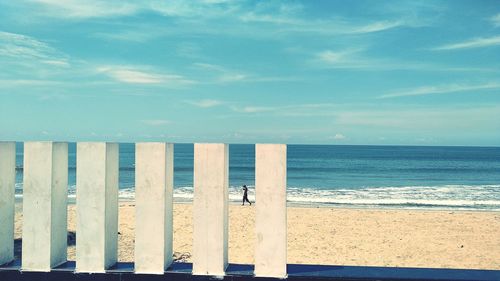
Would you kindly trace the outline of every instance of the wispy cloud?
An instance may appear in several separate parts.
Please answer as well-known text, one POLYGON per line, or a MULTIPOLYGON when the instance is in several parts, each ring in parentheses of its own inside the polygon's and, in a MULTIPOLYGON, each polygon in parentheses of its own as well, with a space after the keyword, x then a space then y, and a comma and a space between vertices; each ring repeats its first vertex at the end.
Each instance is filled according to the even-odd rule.
POLYGON ((177 87, 190 85, 195 83, 195 81, 188 79, 181 75, 173 74, 166 74, 148 70, 144 67, 120 66, 102 66, 97 68, 98 72, 105 74, 110 77, 117 81, 126 83, 135 84, 152 84, 177 87))
POLYGON ((496 46, 500 45, 500 36, 495 36, 493 37, 479 38, 475 38, 465 41, 457 43, 450 44, 439 46, 432 49, 437 51, 446 50, 456 50, 461 49, 480 48, 487 47, 496 46))
MULTIPOLYGON (((464 106, 456 105, 448 107, 438 106, 434 107, 409 105, 406 109, 384 104, 334 104, 324 103, 326 104, 299 104, 281 105, 268 107, 262 106, 249 106, 233 107, 233 110, 246 114, 257 116, 265 114, 293 118, 299 117, 303 120, 310 118, 316 122, 322 122, 331 128, 338 128, 344 132, 334 132, 325 138, 340 140, 352 140, 357 138, 347 137, 346 133, 362 129, 379 134, 381 129, 386 130, 419 130, 426 132, 438 130, 455 131, 466 129, 470 131, 498 130, 500 125, 496 121, 500 107, 496 105, 470 105, 464 106)), ((325 131, 326 127, 322 126, 317 126, 311 129, 325 131)))
POLYGON ((159 126, 166 125, 171 123, 171 121, 163 119, 150 119, 146 120, 141 120, 141 122, 147 125, 152 126, 159 126))
MULTIPOLYGON (((215 34, 223 33, 239 36, 251 35, 253 38, 265 36, 272 39, 278 35, 287 35, 299 33, 326 35, 341 35, 373 33, 403 27, 415 28, 421 25, 413 22, 405 15, 393 16, 389 19, 368 21, 363 19, 354 19, 337 16, 333 18, 327 18, 317 19, 308 17, 302 5, 289 2, 275 1, 271 2, 247 3, 249 1, 164 1, 148 0, 139 2, 112 0, 105 1, 91 0, 85 2, 74 0, 65 1, 51 0, 33 0, 28 2, 20 1, 22 7, 28 8, 35 17, 48 17, 74 21, 99 18, 115 18, 127 16, 132 16, 142 13, 152 13, 181 21, 175 23, 183 26, 183 32, 189 28, 192 33, 215 34), (265 29, 259 28, 257 33, 254 25, 268 25, 265 29), (223 22, 223 28, 217 25, 223 22)), ((112 33, 98 33, 93 36, 104 38, 132 41, 147 40, 152 36, 161 36, 171 33, 175 33, 175 29, 168 31, 164 29, 160 31, 144 30, 144 26, 140 26, 135 29, 130 28, 112 33)))
POLYGON ((348 68, 349 67, 356 68, 366 66, 366 60, 361 59, 355 55, 363 50, 360 48, 356 48, 354 49, 347 49, 336 51, 338 50, 328 50, 322 51, 316 54, 316 58, 320 61, 333 67, 337 67, 341 68, 344 67, 348 68))
POLYGON ((328 35, 351 34, 359 34, 379 32, 400 27, 416 27, 416 25, 408 21, 393 19, 374 21, 354 20, 351 18, 344 18, 337 16, 334 18, 325 18, 319 19, 306 17, 304 13, 304 7, 299 4, 287 2, 263 2, 253 10, 244 12, 237 16, 241 22, 249 22, 257 24, 266 24, 270 26, 280 27, 277 33, 311 33, 328 35))
POLYGON ((24 61, 35 62, 58 67, 65 67, 69 66, 69 62, 66 56, 46 43, 26 35, 0 31, 0 58, 4 60, 7 58, 12 58, 11 63, 21 63, 20 59, 24 61))
POLYGON ((202 49, 200 45, 192 42, 182 42, 177 45, 176 50, 177 55, 181 57, 189 58, 194 59, 199 59, 203 57, 202 53, 202 49))
POLYGON ((227 72, 228 70, 226 68, 219 65, 206 63, 194 63, 193 66, 197 68, 207 70, 221 72, 227 72))
POLYGON ((500 13, 499 13, 494 16, 490 18, 491 23, 496 27, 500 27, 500 13))
POLYGON ((196 107, 207 108, 214 107, 223 104, 223 102, 218 100, 208 99, 202 99, 204 100, 190 101, 185 101, 189 104, 196 106, 196 107))
POLYGON ((262 106, 246 105, 242 106, 230 105, 230 109, 233 111, 243 113, 258 113, 267 112, 278 115, 289 116, 309 116, 312 112, 312 114, 316 115, 320 112, 326 111, 330 113, 332 108, 337 105, 331 103, 313 104, 309 104, 305 103, 303 104, 277 105, 278 106, 262 106))
POLYGON ((234 110, 246 113, 258 113, 260 112, 273 111, 277 109, 275 107, 261 106, 247 106, 237 109, 234 110))
POLYGON ((442 65, 429 62, 401 61, 391 58, 373 58, 366 55, 364 51, 367 48, 361 47, 338 50, 324 50, 313 54, 313 59, 309 62, 313 66, 321 68, 338 69, 350 69, 354 70, 381 71, 404 70, 417 71, 436 71, 459 72, 494 72, 499 70, 488 68, 472 67, 468 66, 466 67, 442 65))
POLYGON ((348 21, 344 19, 340 20, 320 20, 304 19, 296 17, 285 17, 277 15, 257 15, 253 13, 249 13, 240 17, 241 20, 245 22, 252 22, 265 23, 279 25, 280 27, 277 33, 307 33, 327 35, 338 35, 361 34, 374 33, 401 27, 413 27, 412 25, 399 20, 374 21, 365 23, 348 21))
POLYGON ((65 1, 51 0, 33 0, 29 1, 19 1, 37 7, 38 16, 59 18, 70 20, 79 20, 93 18, 105 18, 126 16, 130 16, 142 12, 153 12, 164 16, 175 17, 194 17, 198 16, 203 17, 231 12, 232 7, 237 7, 237 3, 218 1, 202 1, 198 2, 182 1, 155 1, 157 0, 135 1, 107 0, 108 1, 90 0, 86 1, 70 0, 65 1))
POLYGON ((397 20, 399 21, 383 21, 373 22, 363 26, 355 27, 350 30, 350 32, 355 33, 369 33, 378 32, 395 28, 405 26, 405 22, 397 20))
POLYGON ((269 82, 292 81, 299 80, 295 77, 288 77, 270 76, 266 76, 248 73, 238 70, 231 69, 227 67, 215 64, 203 63, 194 63, 193 66, 194 68, 205 71, 205 76, 210 77, 208 83, 223 84, 227 83, 246 82, 263 82, 261 83, 269 82))
POLYGON ((227 73, 222 75, 217 79, 221 82, 236 82, 245 80, 248 76, 243 74, 237 73, 227 73))
POLYGON ((150 27, 137 27, 137 25, 132 28, 118 31, 115 30, 107 32, 95 32, 89 36, 110 41, 122 41, 139 43, 143 43, 152 39, 157 38, 163 35, 163 32, 153 29, 150 27))
POLYGON ((205 63, 195 63, 192 65, 196 68, 210 72, 210 76, 214 77, 213 81, 219 83, 227 83, 243 81, 249 77, 248 75, 241 72, 224 67, 220 65, 205 63))
POLYGON ((125 1, 117 1, 113 0, 105 1, 90 0, 84 2, 76 0, 61 1, 55 0, 32 0, 32 5, 38 5, 43 11, 46 16, 71 19, 93 18, 122 16, 134 14, 140 10, 140 6, 132 3, 128 3, 125 1))
POLYGON ((368 109, 362 110, 358 109, 342 110, 337 111, 335 118, 335 124, 339 126, 352 128, 355 127, 379 130, 383 128, 399 128, 409 130, 422 130, 427 132, 431 130, 453 130, 459 132, 465 129, 469 131, 473 131, 498 130, 499 126, 497 120, 498 113, 500 109, 499 105, 478 105, 480 106, 454 107, 415 108, 397 109, 393 108, 389 110, 383 108, 379 109, 368 109))
POLYGON ((443 94, 460 92, 477 91, 485 90, 500 89, 500 83, 496 82, 490 82, 492 83, 478 84, 473 85, 459 84, 452 84, 433 86, 425 86, 412 89, 409 89, 387 94, 377 97, 383 99, 389 98, 393 98, 411 96, 416 96, 436 94, 443 94))
POLYGON ((54 86, 63 84, 63 82, 59 81, 47 80, 27 79, 0 79, 0 87, 9 87, 30 86, 54 86))

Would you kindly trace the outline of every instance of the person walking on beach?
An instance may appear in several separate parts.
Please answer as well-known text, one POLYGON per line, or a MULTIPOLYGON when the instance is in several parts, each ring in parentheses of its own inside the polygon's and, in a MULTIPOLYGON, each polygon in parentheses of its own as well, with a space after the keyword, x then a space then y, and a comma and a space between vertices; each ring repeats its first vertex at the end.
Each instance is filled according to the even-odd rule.
POLYGON ((244 193, 243 196, 243 200, 242 205, 244 205, 246 201, 247 202, 250 204, 250 207, 252 203, 249 201, 247 191, 248 193, 248 189, 246 185, 243 185, 243 189, 244 193))

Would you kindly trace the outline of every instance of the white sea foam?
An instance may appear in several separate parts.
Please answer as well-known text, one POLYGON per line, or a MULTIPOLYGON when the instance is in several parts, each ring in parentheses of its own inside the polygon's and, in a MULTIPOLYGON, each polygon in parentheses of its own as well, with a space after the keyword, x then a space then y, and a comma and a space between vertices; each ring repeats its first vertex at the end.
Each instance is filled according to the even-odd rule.
MULTIPOLYGON (((291 187, 287 187, 287 201, 291 203, 314 205, 340 205, 364 207, 373 206, 408 208, 437 208, 470 209, 500 210, 500 185, 446 185, 442 186, 414 186, 392 187, 370 187, 354 189, 344 189, 309 188, 291 187)), ((193 187, 181 187, 174 190, 174 198, 178 200, 188 201, 193 199, 193 187)), ((238 202, 242 200, 242 192, 240 187, 229 187, 229 198, 231 201, 238 202)), ((250 187, 249 197, 251 201, 255 201, 254 187, 250 187)))
POLYGON ((384 206, 408 208, 443 208, 500 210, 500 185, 446 185, 442 186, 413 186, 391 187, 370 187, 354 189, 339 189, 335 190, 299 188, 288 188, 288 193, 287 200, 290 202, 312 204, 330 204, 360 206, 384 206))
MULTIPOLYGON (((287 187, 287 201, 292 204, 305 205, 333 205, 357 207, 377 207, 408 208, 471 209, 500 211, 500 185, 457 185, 425 186, 375 187, 331 189, 327 188, 287 187)), ((174 202, 189 202, 193 200, 193 187, 188 186, 174 188, 174 202)), ((233 202, 240 202, 242 198, 242 190, 240 186, 230 186, 229 191, 229 200, 233 202)), ((133 187, 119 189, 119 198, 123 200, 133 200, 135 196, 135 191, 133 187)), ((68 197, 72 199, 76 198, 76 186, 69 186, 68 197)), ((249 198, 253 203, 255 200, 255 186, 249 186, 249 198)), ((16 198, 22 198, 22 184, 16 184, 16 198)))

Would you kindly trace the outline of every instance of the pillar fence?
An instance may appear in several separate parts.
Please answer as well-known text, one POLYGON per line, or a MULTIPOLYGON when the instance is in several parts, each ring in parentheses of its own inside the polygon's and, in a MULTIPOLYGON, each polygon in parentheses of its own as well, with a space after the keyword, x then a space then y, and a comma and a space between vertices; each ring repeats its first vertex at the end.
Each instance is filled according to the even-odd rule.
POLYGON ((287 229, 286 190, 287 160, 286 149, 286 145, 280 144, 256 144, 256 153, 255 173, 256 181, 256 238, 255 263, 255 275, 263 277, 273 277, 282 278, 286 277, 287 229))
POLYGON ((194 144, 194 189, 193 212, 193 274, 198 275, 212 275, 223 276, 228 263, 228 172, 229 163, 228 155, 229 153, 227 144, 194 144))
POLYGON ((76 246, 76 272, 103 272, 115 264, 117 260, 118 214, 118 144, 114 143, 77 143, 77 169, 76 180, 77 196, 76 207, 77 211, 76 246))
POLYGON ((135 263, 117 263, 119 146, 115 143, 93 142, 77 143, 77 197, 76 262, 66 262, 67 241, 68 144, 60 142, 25 142, 24 149, 22 261, 14 259, 14 238, 16 147, 15 142, 0 142, 0 280, 18 280, 22 281, 43 280, 87 281, 104 280, 239 280, 243 281, 254 280, 286 279, 290 281, 318 280, 379 280, 383 281, 402 280, 466 280, 487 281, 500 280, 500 270, 404 268, 349 266, 291 265, 286 263, 287 231, 286 197, 287 157, 287 146, 283 144, 257 144, 255 148, 256 224, 255 266, 228 264, 228 198, 229 148, 227 144, 194 144, 193 252, 193 263, 172 263, 173 219, 172 205, 174 145, 166 143, 136 143, 136 222, 135 263))
MULTIPOLYGON (((55 142, 26 142, 24 146, 23 231, 22 271, 47 272, 66 262, 67 237, 68 144, 55 142)), ((94 142, 79 142, 76 148, 76 218, 77 224, 75 273, 106 273, 117 261, 119 147, 117 143, 94 142)), ((173 209, 174 145, 167 143, 137 143, 135 163, 136 213, 135 259, 134 273, 163 274, 172 263, 173 227, 173 209)), ((225 276, 228 265, 228 226, 229 145, 225 144, 198 144, 194 145, 193 258, 192 275, 225 276)), ((257 144, 256 149, 256 221, 255 276, 286 278, 286 145, 257 144)), ((0 142, 0 240, 0 266, 13 260, 13 242, 15 174, 15 143, 0 142)))
POLYGON ((16 150, 15 142, 0 142, 0 264, 8 263, 14 259, 14 218, 15 184, 16 150))
POLYGON ((24 146, 24 165, 23 198, 22 267, 24 271, 48 271, 66 261, 67 253, 67 197, 68 175, 68 143, 46 142, 27 142, 24 146))
POLYGON ((173 144, 161 143, 136 143, 136 162, 135 195, 136 205, 135 272, 142 273, 163 274, 172 262, 173 220, 173 144))

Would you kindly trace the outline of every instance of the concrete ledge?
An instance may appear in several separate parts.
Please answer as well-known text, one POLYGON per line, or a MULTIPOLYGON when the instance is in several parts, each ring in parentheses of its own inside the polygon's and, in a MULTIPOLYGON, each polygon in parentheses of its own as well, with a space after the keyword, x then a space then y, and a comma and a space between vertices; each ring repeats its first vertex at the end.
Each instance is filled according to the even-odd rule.
MULTIPOLYGON (((226 270, 226 275, 220 278, 208 276, 191 275, 192 263, 174 263, 167 269, 163 275, 134 273, 134 263, 118 263, 104 273, 75 273, 75 261, 70 261, 48 272, 21 272, 20 267, 20 260, 16 260, 6 265, 0 266, 0 280, 55 280, 82 280, 141 280, 145 281, 170 280, 281 280, 276 278, 262 277, 255 277, 253 273, 254 265, 234 264, 229 264, 226 270)), ((432 281, 500 281, 500 270, 451 269, 408 268, 386 267, 342 266, 308 265, 288 264, 287 268, 288 276, 285 280, 319 280, 334 280, 365 281, 369 280, 392 281, 398 280, 403 281, 427 280, 432 281)))

